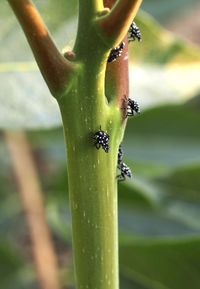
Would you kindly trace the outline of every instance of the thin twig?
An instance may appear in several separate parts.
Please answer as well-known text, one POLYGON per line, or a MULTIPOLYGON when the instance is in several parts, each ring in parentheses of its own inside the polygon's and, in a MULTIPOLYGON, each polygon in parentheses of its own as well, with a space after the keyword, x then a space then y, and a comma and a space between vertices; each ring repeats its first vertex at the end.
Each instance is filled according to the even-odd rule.
MULTIPOLYGON (((104 35, 108 42, 115 44, 118 44, 124 37, 127 32, 128 28, 136 15, 139 8, 141 4, 142 0, 119 0, 113 6, 111 10, 107 15, 100 18, 98 22, 99 26, 103 32, 104 35)), ((104 2, 108 5, 109 1, 107 0, 104 2)), ((110 2, 112 6, 112 3, 115 1, 111 0, 110 2)))
MULTIPOLYGON (((128 64, 128 43, 127 36, 126 36, 123 41, 125 42, 125 46, 123 50, 122 55, 116 60, 118 61, 112 62, 107 64, 106 75, 106 91, 113 90, 115 95, 115 97, 118 107, 122 108, 122 115, 124 119, 126 114, 126 109, 127 108, 123 109, 124 103, 129 94, 129 85, 128 64)), ((104 5, 105 7, 112 8, 112 7, 116 1, 117 0, 104 0, 104 5)))

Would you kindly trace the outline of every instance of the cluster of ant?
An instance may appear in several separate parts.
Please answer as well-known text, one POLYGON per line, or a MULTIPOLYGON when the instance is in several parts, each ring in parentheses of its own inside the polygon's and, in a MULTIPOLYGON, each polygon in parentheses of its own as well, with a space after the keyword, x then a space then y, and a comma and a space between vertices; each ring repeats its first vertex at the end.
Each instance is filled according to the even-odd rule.
MULTIPOLYGON (((109 151, 109 138, 110 138, 107 132, 103 131, 100 125, 100 129, 95 133, 94 133, 92 137, 96 148, 98 149, 102 148, 107 154, 109 151)), ((130 169, 123 161, 123 152, 122 147, 120 144, 118 151, 118 155, 117 168, 119 169, 120 173, 117 177, 118 181, 122 181, 126 179, 126 177, 130 178, 132 177, 132 173, 130 169)), ((128 41, 135 41, 136 39, 140 42, 142 38, 141 33, 135 22, 132 22, 132 23, 128 31, 128 41)), ((126 108, 126 117, 130 116, 134 116, 135 114, 140 112, 139 106, 137 102, 129 98, 128 97, 126 108)), ((112 49, 109 56, 107 62, 111 62, 115 61, 118 57, 120 57, 125 46, 125 42, 121 42, 118 46, 112 49)))
MULTIPOLYGON (((135 22, 132 22, 128 31, 128 42, 135 41, 137 38, 138 42, 141 42, 142 38, 140 30, 137 26, 135 22)), ((110 54, 107 61, 110 62, 116 61, 117 58, 120 57, 125 46, 125 43, 123 42, 121 42, 117 47, 113 48, 110 52, 110 54)))

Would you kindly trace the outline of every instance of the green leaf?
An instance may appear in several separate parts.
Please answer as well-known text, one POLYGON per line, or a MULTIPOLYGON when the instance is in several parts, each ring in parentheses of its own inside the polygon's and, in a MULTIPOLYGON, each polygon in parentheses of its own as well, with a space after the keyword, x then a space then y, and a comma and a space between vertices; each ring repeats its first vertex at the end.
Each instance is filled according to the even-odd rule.
POLYGON ((164 177, 159 180, 162 185, 166 187, 165 188, 170 196, 177 197, 180 199, 192 201, 196 202, 200 202, 200 191, 199 193, 200 185, 200 164, 193 165, 177 168, 179 169, 172 171, 165 179, 164 177))
POLYGON ((25 267, 21 257, 20 256, 16 248, 7 241, 6 241, 4 237, 4 240, 0 239, 0 273, 1 287, 5 289, 23 289, 32 288, 33 281, 34 277, 33 278, 33 273, 29 265, 25 267))
POLYGON ((140 62, 158 64, 167 64, 168 66, 174 64, 196 64, 194 65, 200 64, 200 49, 193 45, 181 39, 169 32, 165 29, 147 13, 141 12, 136 18, 136 22, 140 29, 143 37, 141 38, 143 39, 141 43, 130 43, 130 52, 131 60, 135 62, 135 61, 140 62))
POLYGON ((178 18, 181 13, 185 13, 185 10, 186 12, 188 8, 190 9, 192 8, 195 9, 197 4, 200 2, 197 0, 190 0, 192 1, 185 0, 181 0, 167 1, 163 2, 155 0, 151 0, 147 1, 143 1, 142 6, 143 9, 152 15, 157 19, 164 24, 165 24, 171 20, 171 18, 178 18))
MULTIPOLYGON (((52 1, 54 0, 46 0, 45 3, 38 0, 34 1, 41 15, 50 31, 53 35, 53 38, 56 39, 57 43, 61 48, 72 39, 75 37, 76 28, 77 16, 77 0, 68 1, 62 0, 52 1)), ((0 34, 0 41, 1 47, 0 62, 20 62, 29 61, 33 59, 32 53, 28 45, 24 35, 18 23, 16 18, 13 13, 10 7, 6 1, 0 1, 0 23, 1 27, 0 34)))
MULTIPOLYGON (((48 128, 61 125, 61 119, 58 107, 55 100, 51 96, 36 66, 33 61, 33 56, 22 32, 10 8, 6 2, 0 2, 0 17, 2 15, 0 36, 1 42, 0 71, 1 75, 0 80, 1 91, 0 96, 1 105, 0 122, 0 127, 8 129, 11 128, 48 128)), ((130 91, 134 93, 140 97, 142 106, 146 107, 161 103, 172 102, 181 102, 191 97, 199 88, 199 65, 183 68, 169 66, 164 70, 160 67, 145 66, 141 65, 132 67, 129 75, 135 79, 131 83, 130 91)), ((141 14, 138 18, 138 23, 141 27, 144 37, 142 44, 130 44, 131 59, 137 59, 143 62, 160 63, 185 63, 198 62, 200 58, 198 49, 175 38, 164 30, 149 16, 145 14, 141 14)), ((40 1, 35 1, 38 7, 57 43, 60 48, 67 44, 73 46, 77 25, 77 1, 72 1, 66 4, 64 0, 55 1, 49 0, 44 3, 40 1)))
POLYGON ((136 282, 150 289, 191 289, 189 288, 197 289, 199 288, 200 278, 200 265, 199 261, 200 257, 200 241, 197 237, 192 239, 184 239, 154 240, 148 239, 130 240, 121 245, 120 250, 120 266, 122 275, 131 281, 136 282))
POLYGON ((13 271, 17 270, 22 263, 21 260, 14 250, 11 249, 11 246, 8 245, 7 242, 3 243, 1 239, 0 254, 1 258, 0 275, 0 279, 2 283, 3 278, 9 278, 9 275, 13 273, 13 271))
POLYGON ((168 213, 162 208, 156 211, 151 211, 143 209, 138 209, 134 208, 130 209, 119 206, 119 219, 120 239, 123 243, 124 238, 140 237, 144 237, 148 238, 149 237, 156 238, 161 237, 165 238, 182 236, 180 237, 194 236, 192 235, 198 236, 200 233, 200 228, 194 226, 193 222, 188 222, 184 219, 179 216, 168 213))
POLYGON ((121 183, 119 183, 119 200, 120 206, 126 206, 131 207, 151 209, 155 208, 158 205, 158 201, 155 194, 152 191, 154 190, 149 186, 145 186, 145 183, 140 181, 136 178, 133 179, 135 180, 130 181, 126 180, 125 182, 121 183))
MULTIPOLYGON (((129 120, 124 141, 125 156, 134 163, 144 164, 144 171, 146 166, 149 166, 149 171, 147 172, 150 176, 152 166, 155 164, 158 170, 159 165, 162 171, 195 162, 195 163, 200 161, 200 133, 197 124, 200 123, 200 115, 195 109, 184 105, 180 106, 174 106, 165 106, 151 109, 141 114, 141 116, 133 118, 129 120)), ((152 169, 152 174, 155 174, 152 169)))
MULTIPOLYGON (((21 29, 10 7, 6 1, 0 1, 0 43, 1 47, 0 62, 0 85, 1 89, 0 96, 1 107, 0 120, 0 128, 8 129, 12 128, 17 129, 21 128, 25 129, 29 128, 47 128, 57 126, 61 124, 61 119, 57 103, 50 94, 42 78, 36 65, 33 60, 33 56, 21 29)), ((77 24, 77 20, 75 17, 77 10, 77 1, 74 0, 67 3, 63 0, 54 1, 48 0, 43 3, 40 1, 35 1, 50 30, 57 44, 61 48, 67 44, 73 45, 77 24)))
POLYGON ((193 228, 200 229, 200 221, 199 223, 200 215, 200 184, 199 180, 200 168, 200 164, 181 167, 171 172, 165 176, 156 180, 160 186, 165 191, 167 195, 164 208, 168 214, 172 216, 178 220, 182 220, 186 224, 193 228))
POLYGON ((141 44, 136 41, 129 44, 129 59, 131 64, 130 69, 130 94, 134 99, 138 99, 143 107, 147 107, 169 103, 181 103, 193 97, 200 89, 199 77, 200 65, 200 49, 186 41, 181 39, 169 32, 158 24, 151 16, 143 12, 136 17, 136 22, 140 29, 142 34, 142 40, 141 44))
POLYGON ((155 106, 170 104, 182 104, 186 101, 188 101, 194 97, 200 90, 199 77, 200 65, 185 65, 181 64, 174 66, 168 66, 148 64, 141 63, 139 64, 132 64, 130 67, 130 97, 138 101, 143 109, 155 106))

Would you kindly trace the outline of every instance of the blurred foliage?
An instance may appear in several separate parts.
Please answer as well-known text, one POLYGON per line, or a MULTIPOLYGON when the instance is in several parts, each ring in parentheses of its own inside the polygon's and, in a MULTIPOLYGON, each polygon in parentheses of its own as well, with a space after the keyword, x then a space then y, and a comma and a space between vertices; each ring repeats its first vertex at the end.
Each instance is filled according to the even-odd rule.
POLYGON ((174 64, 189 64, 189 65, 193 64, 197 65, 200 61, 200 57, 199 48, 194 45, 188 43, 183 40, 178 38, 168 31, 163 28, 154 18, 148 14, 141 11, 136 18, 136 22, 140 29, 142 34, 142 43, 139 45, 135 45, 130 51, 131 60, 136 60, 134 61, 140 62, 158 64, 164 64, 168 66, 174 64))
POLYGON ((179 17, 183 12, 188 12, 186 11, 200 2, 197 0, 189 0, 191 1, 185 0, 177 0, 162 2, 164 1, 154 0, 149 0, 147 1, 143 1, 142 5, 142 9, 143 9, 152 15, 162 23, 166 23, 170 21, 171 18, 175 17, 179 17))
MULTIPOLYGON (((134 179, 119 184, 120 269, 121 289, 198 289, 200 282, 199 252, 200 244, 200 183, 199 179, 200 165, 199 97, 194 97, 200 89, 199 84, 199 71, 200 53, 198 48, 184 42, 165 31, 158 23, 144 12, 136 20, 143 33, 143 43, 130 44, 131 62, 131 78, 133 73, 134 81, 131 81, 131 93, 141 99, 142 107, 142 114, 129 120, 124 141, 125 162, 133 169, 134 179)), ((61 121, 56 103, 49 97, 49 93, 42 80, 35 65, 29 48, 6 1, 0 1, 0 37, 1 41, 0 60, 0 82, 1 88, 0 97, 1 101, 0 126, 4 128, 52 128, 47 131, 43 130, 31 131, 27 133, 32 148, 44 193, 46 213, 50 227, 57 245, 60 249, 58 256, 60 260, 71 245, 71 227, 67 188, 67 173, 64 142, 61 128, 54 129, 51 127, 60 125, 61 121)), ((17 194, 17 190, 3 136, 1 135, 0 150, 1 164, 3 168, 0 172, 0 277, 2 289, 31 289, 37 288, 32 268, 27 230, 17 194)), ((44 2, 37 0, 37 4, 59 46, 63 47, 67 43, 72 47, 76 29, 76 20, 74 16, 77 11, 77 0, 66 4, 65 0, 54 1, 50 0, 44 2)), ((154 0, 143 2, 143 8, 164 22, 174 13, 196 1, 177 0, 164 3, 154 0)), ((61 267, 61 277, 63 284, 72 284, 71 259, 61 267)))
MULTIPOLYGON (((196 93, 200 90, 199 76, 200 64, 200 51, 197 47, 175 37, 164 29, 151 17, 147 14, 141 12, 136 21, 142 31, 143 39, 142 43, 132 43, 129 45, 130 57, 130 78, 136 80, 130 83, 130 95, 138 95, 142 107, 146 107, 158 105, 161 103, 180 103, 191 98, 196 93)), ((0 42, 1 46, 0 55, 0 85, 1 89, 0 98, 1 105, 0 116, 0 127, 5 129, 16 128, 32 129, 35 128, 52 128, 61 125, 61 119, 58 107, 56 102, 51 96, 43 80, 33 59, 31 51, 19 26, 6 1, 0 1, 0 42)), ((72 1, 66 5, 64 0, 55 1, 49 0, 44 3, 40 1, 35 1, 50 30, 57 44, 61 49, 67 45, 72 47, 75 39, 77 23, 77 1, 72 1)))
MULTIPOLYGON (((200 239, 194 239, 172 240, 153 240, 149 239, 133 241, 121 246, 120 255, 121 270, 127 278, 135 283, 135 281, 144 286, 144 288, 155 289, 165 289, 169 288, 176 289, 190 288, 197 289, 199 288, 199 279, 200 265, 199 261, 200 257, 200 239)), ((131 288, 137 288, 136 286, 131 288)))
MULTIPOLYGON (((119 213, 121 268, 121 276, 123 289, 153 288, 170 288, 177 289, 185 288, 189 289, 187 282, 180 282, 181 274, 187 269, 193 288, 197 288, 199 269, 195 267, 196 276, 194 272, 194 267, 198 259, 197 243, 200 232, 200 225, 199 221, 200 213, 199 188, 200 152, 200 138, 196 124, 199 120, 199 115, 195 109, 185 104, 177 106, 165 106, 147 110, 140 116, 129 120, 124 145, 126 162, 133 168, 134 176, 133 180, 129 180, 119 185, 119 213), (180 262, 186 265, 180 266, 180 262)), ((71 242, 71 226, 67 192, 67 171, 65 163, 65 150, 62 129, 55 129, 49 131, 29 132, 28 137, 32 146, 42 185, 45 195, 45 206, 49 224, 56 239, 67 247, 71 242)), ((15 198, 11 197, 11 191, 15 192, 14 188, 7 187, 8 191, 4 195, 4 212, 6 207, 10 214, 5 214, 3 219, 4 227, 14 219, 17 227, 22 216, 19 209, 11 211, 15 198)), ((13 230, 11 225, 12 234, 19 234, 13 230)), ((1 176, 1 184, 5 182, 1 176)), ((19 235, 24 234, 23 229, 19 235)), ((66 275, 62 270, 62 276, 66 275)))

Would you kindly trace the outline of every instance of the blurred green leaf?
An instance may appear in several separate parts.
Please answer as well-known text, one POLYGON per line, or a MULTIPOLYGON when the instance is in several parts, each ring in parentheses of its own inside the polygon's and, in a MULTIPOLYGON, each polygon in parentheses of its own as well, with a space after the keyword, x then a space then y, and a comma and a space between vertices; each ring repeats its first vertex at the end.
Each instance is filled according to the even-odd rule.
MULTIPOLYGON (((67 4, 65 0, 59 0, 55 1, 51 0, 47 0, 44 2, 38 0, 34 1, 34 2, 38 8, 48 27, 52 33, 54 39, 56 39, 58 46, 62 48, 67 43, 75 36, 76 25, 75 16, 77 19, 77 4, 77 0, 72 0, 67 2, 67 4)), ((0 57, 0 61, 4 63, 7 62, 20 62, 29 61, 33 59, 33 57, 24 35, 18 23, 16 18, 13 13, 9 5, 6 1, 0 1, 0 24, 1 28, 0 33, 0 42, 1 46, 0 57)))
POLYGON ((120 275, 120 288, 125 289, 150 289, 149 284, 146 286, 143 284, 139 283, 135 280, 131 280, 123 275, 120 275))
POLYGON ((149 237, 156 238, 161 237, 165 238, 182 236, 180 237, 193 236, 199 236, 200 232, 200 228, 194 225, 193 219, 189 222, 180 216, 171 213, 160 206, 160 210, 155 211, 151 211, 139 208, 132 208, 132 209, 125 207, 119 206, 119 219, 120 239, 123 243, 124 238, 135 236, 133 237, 144 237, 148 238, 149 237))
POLYGON ((34 283, 33 272, 30 267, 30 265, 25 267, 24 262, 19 254, 17 249, 11 244, 5 240, 5 237, 4 240, 0 239, 0 276, 1 288, 6 289, 24 289, 33 288, 32 286, 34 283))
POLYGON ((12 275, 13 271, 17 271, 20 266, 22 265, 22 261, 18 254, 13 250, 15 249, 11 249, 12 247, 8 245, 8 243, 4 241, 3 243, 1 239, 0 250, 0 260, 1 258, 0 267, 0 279, 2 283, 4 278, 5 280, 10 278, 10 275, 12 275))
POLYGON ((178 220, 182 220, 186 224, 196 229, 200 229, 200 184, 199 180, 200 170, 200 165, 199 163, 195 165, 183 166, 156 180, 162 188, 166 193, 165 203, 164 208, 168 214, 172 216, 178 220))
POLYGON ((200 69, 200 65, 188 65, 178 64, 174 66, 168 66, 149 64, 139 63, 141 64, 135 64, 130 66, 130 97, 138 101, 143 109, 146 108, 163 105, 170 104, 182 104, 187 101, 193 98, 200 90, 199 75, 200 69))
POLYGON ((130 43, 130 58, 132 62, 140 62, 158 64, 167 64, 168 66, 174 64, 187 64, 192 65, 190 64, 200 65, 200 49, 196 46, 186 42, 186 41, 181 39, 169 32, 165 29, 147 13, 141 12, 136 18, 136 22, 140 29, 142 34, 142 43, 130 43))
MULTIPOLYGON (((12 12, 7 3, 1 1, 0 6, 0 10, 3 15, 0 35, 2 43, 1 47, 0 60, 3 60, 0 66, 1 77, 0 78, 2 111, 0 115, 0 127, 5 128, 47 128, 61 125, 61 119, 58 107, 56 102, 51 96, 36 66, 33 61, 33 57, 22 33, 12 12)), ((144 35, 142 44, 130 44, 131 55, 130 59, 140 61, 147 63, 168 64, 167 68, 147 66, 133 66, 130 72, 130 76, 135 78, 135 81, 131 81, 130 91, 139 96, 144 107, 161 103, 172 102, 179 102, 188 99, 200 88, 198 75, 200 70, 198 65, 200 58, 200 54, 198 49, 176 38, 167 32, 156 23, 150 16, 141 13, 137 21, 144 35), (180 63, 182 68, 168 66, 173 63, 180 63), (183 63, 191 64, 183 69, 183 63), (190 65, 195 62, 195 66, 190 65)), ((51 30, 58 45, 61 48, 67 44, 73 47, 77 24, 77 5, 76 0, 66 4, 64 0, 60 0, 55 4, 53 0, 49 0, 43 4, 39 1, 35 1, 51 30)))
POLYGON ((200 240, 198 239, 177 239, 153 240, 147 239, 129 240, 123 244, 121 244, 120 251, 120 266, 122 275, 131 281, 135 282, 135 281, 149 289, 191 289, 189 288, 198 289, 199 287, 200 277, 200 240))
POLYGON ((168 1, 162 2, 164 1, 151 0, 147 0, 149 1, 143 1, 142 5, 142 9, 143 9, 152 15, 161 22, 165 23, 170 21, 172 17, 174 17, 178 18, 182 11, 182 13, 189 11, 187 10, 192 8, 190 7, 194 7, 200 2, 197 0, 189 0, 191 1, 185 0, 180 0, 168 1))
POLYGON ((69 206, 69 202, 68 198, 67 191, 64 191, 60 192, 60 197, 56 194, 54 199, 52 197, 47 200, 46 209, 46 215, 48 222, 49 225, 54 234, 63 241, 67 244, 71 244, 72 240, 70 239, 72 238, 71 233, 72 235, 71 228, 71 215, 69 206), (65 198, 63 197, 61 196, 65 196, 65 198))
POLYGON ((118 192, 119 198, 119 203, 122 207, 124 205, 130 207, 135 208, 133 207, 140 208, 152 209, 156 207, 158 203, 158 201, 155 194, 152 193, 150 186, 145 186, 144 182, 140 182, 139 180, 135 179, 132 181, 128 181, 119 183, 119 194, 118 192))
POLYGON ((200 230, 200 203, 192 202, 188 200, 187 202, 181 201, 175 198, 173 199, 171 198, 169 202, 169 199, 166 203, 166 205, 164 208, 167 213, 171 216, 177 220, 179 220, 184 223, 191 228, 193 228, 198 231, 200 230))
MULTIPOLYGON (((8 129, 11 128, 47 128, 60 125, 61 119, 57 103, 50 94, 39 72, 37 67, 33 61, 33 56, 21 29, 11 9, 6 1, 0 1, 0 42, 1 46, 0 55, 0 84, 1 88, 0 99, 1 103, 0 124, 0 128, 8 129)), ((54 1, 48 0, 43 3, 40 1, 35 1, 40 11, 52 33, 57 45, 61 48, 67 44, 73 45, 77 24, 77 20, 75 16, 77 13, 77 1, 74 0, 67 3, 63 0, 54 1)))
POLYGON ((169 103, 181 103, 193 97, 196 93, 200 91, 199 75, 200 69, 200 49, 196 46, 189 43, 181 39, 169 32, 158 24, 150 15, 141 12, 136 18, 136 24, 140 27, 142 35, 142 43, 132 42, 129 45, 129 59, 131 64, 130 69, 130 93, 131 97, 140 99, 140 102, 143 107, 147 107, 169 103))
MULTIPOLYGON (((200 132, 197 124, 200 123, 200 114, 193 108, 182 105, 178 106, 176 105, 172 106, 165 106, 151 109, 144 112, 141 116, 133 118, 129 120, 124 141, 125 157, 133 163, 139 163, 143 164, 143 168, 145 171, 145 166, 149 166, 149 171, 145 173, 155 174, 152 168, 153 165, 160 166, 163 171, 179 166, 200 161, 200 132)), ((136 166, 134 171, 137 173, 136 166)))
POLYGON ((199 111, 200 105, 200 90, 199 90, 196 95, 194 95, 189 101, 188 99, 187 105, 194 108, 199 111))
POLYGON ((162 178, 159 180, 162 186, 164 186, 170 196, 174 198, 178 197, 180 199, 198 202, 200 202, 200 165, 199 163, 195 165, 190 165, 185 167, 181 167, 174 171, 169 174, 166 178, 162 178))

